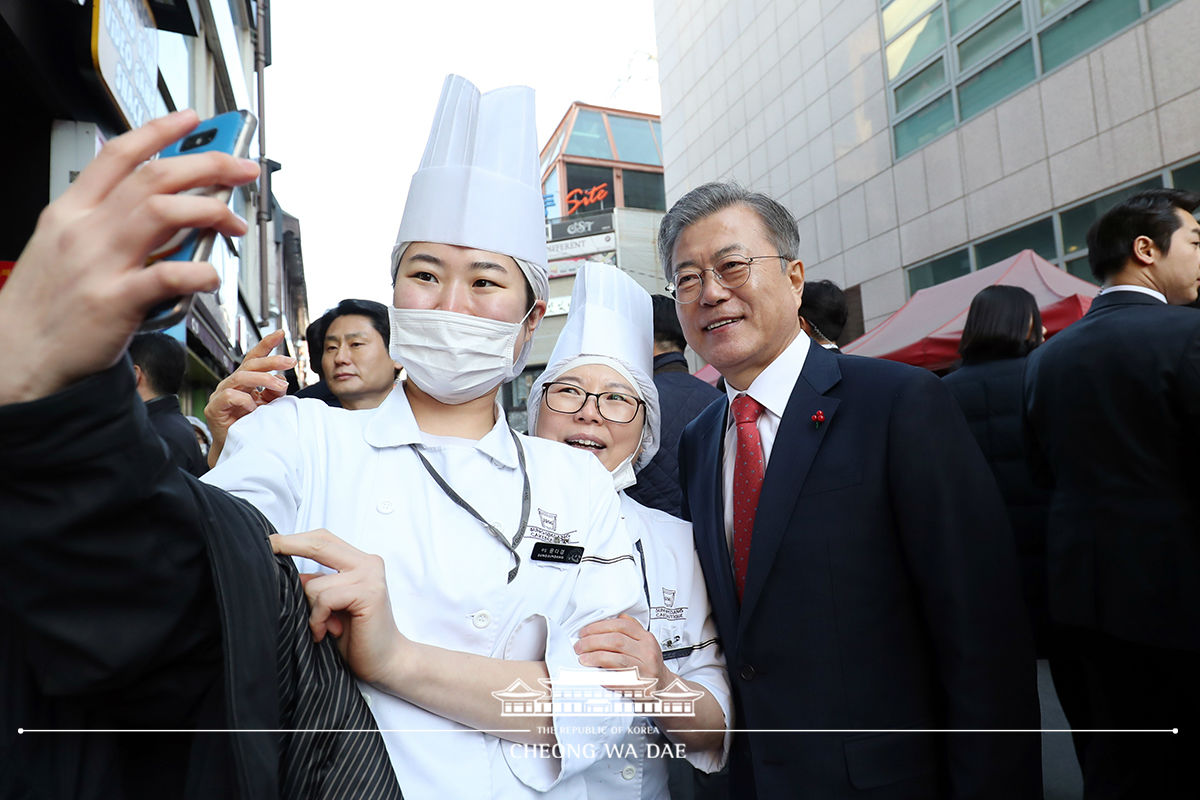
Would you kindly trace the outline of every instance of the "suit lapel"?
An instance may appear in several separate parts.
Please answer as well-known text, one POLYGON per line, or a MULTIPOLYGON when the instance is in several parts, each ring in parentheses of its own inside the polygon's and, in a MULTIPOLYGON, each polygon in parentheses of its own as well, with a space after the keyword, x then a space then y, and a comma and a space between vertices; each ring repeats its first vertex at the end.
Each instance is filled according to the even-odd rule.
POLYGON ((802 371, 794 386, 773 445, 757 509, 739 627, 739 637, 762 591, 801 491, 817 452, 832 425, 839 405, 839 399, 823 396, 842 379, 837 357, 819 347, 809 347, 802 371), (817 425, 811 417, 820 410, 825 419, 817 425))
POLYGON ((689 507, 692 519, 697 552, 707 577, 710 600, 723 640, 722 644, 728 654, 736 651, 736 639, 732 639, 737 628, 738 606, 733 580, 731 562, 725 538, 722 464, 725 425, 728 403, 723 401, 710 406, 696 423, 701 432, 694 457, 697 463, 689 472, 695 479, 694 490, 689 487, 689 507))

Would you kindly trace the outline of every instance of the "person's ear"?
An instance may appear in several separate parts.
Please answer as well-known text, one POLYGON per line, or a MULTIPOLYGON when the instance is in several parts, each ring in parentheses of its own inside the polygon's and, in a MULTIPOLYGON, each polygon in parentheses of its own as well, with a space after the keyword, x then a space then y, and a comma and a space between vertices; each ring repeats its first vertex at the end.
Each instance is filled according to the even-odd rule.
POLYGON ((135 387, 140 387, 144 385, 145 377, 143 372, 139 365, 135 364, 134 363, 133 368, 135 375, 135 387))
POLYGON ((1141 266, 1152 266, 1158 255, 1158 249, 1152 238, 1143 235, 1135 238, 1132 248, 1133 259, 1141 266))
POLYGON ((785 272, 793 294, 798 309, 802 303, 802 297, 805 280, 805 267, 801 260, 797 259, 788 263, 785 272))

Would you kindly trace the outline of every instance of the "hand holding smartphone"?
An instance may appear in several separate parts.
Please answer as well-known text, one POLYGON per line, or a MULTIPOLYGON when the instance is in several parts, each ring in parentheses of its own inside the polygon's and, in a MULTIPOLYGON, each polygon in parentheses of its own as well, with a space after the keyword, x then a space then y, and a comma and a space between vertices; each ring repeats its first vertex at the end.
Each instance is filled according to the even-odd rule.
MULTIPOLYGON (((218 115, 200 123, 194 130, 160 151, 158 158, 165 158, 214 151, 227 153, 239 158, 245 158, 257 123, 256 118, 248 111, 238 110, 218 115)), ((211 254, 216 233, 212 230, 186 229, 180 231, 147 259, 147 266, 163 260, 192 261, 206 261, 211 254)), ((190 309, 193 295, 169 299, 151 309, 139 329, 143 331, 161 330, 172 326, 184 318, 190 309)), ((228 202, 232 189, 227 186, 212 186, 187 190, 189 194, 209 196, 228 202)))

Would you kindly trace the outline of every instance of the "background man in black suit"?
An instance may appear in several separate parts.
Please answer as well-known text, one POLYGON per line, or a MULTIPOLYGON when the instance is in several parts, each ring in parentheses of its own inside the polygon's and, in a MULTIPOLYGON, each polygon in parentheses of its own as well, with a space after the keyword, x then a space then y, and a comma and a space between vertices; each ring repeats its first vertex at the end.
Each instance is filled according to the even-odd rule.
POLYGON ((806 282, 804 294, 804 301, 798 312, 801 328, 809 338, 826 349, 838 350, 837 340, 841 337, 848 318, 847 302, 843 290, 830 280, 806 282))
POLYGON ((130 342, 129 353, 134 365, 137 393, 145 403, 150 423, 167 446, 171 460, 176 466, 200 478, 208 469, 191 424, 182 414, 178 396, 186 371, 186 353, 181 343, 164 333, 154 332, 136 335, 130 342))
POLYGON ((654 359, 654 382, 659 395, 662 412, 659 449, 652 460, 642 468, 636 485, 626 490, 630 497, 645 505, 679 516, 681 507, 679 481, 678 445, 684 427, 712 402, 722 397, 721 392, 690 373, 684 354, 686 342, 676 314, 674 300, 662 295, 653 295, 654 359))
POLYGON ((1200 280, 1200 228, 1194 216, 1200 194, 1175 190, 1155 190, 1139 194, 1106 213, 1087 234, 1092 271, 1105 285, 1087 314, 1030 356, 1025 385, 1026 426, 1036 467, 1053 485, 1047 532, 1047 561, 1050 614, 1055 621, 1072 627, 1071 639, 1087 676, 1087 726, 1104 729, 1180 729, 1180 735, 1100 734, 1090 737, 1084 757, 1085 794, 1089 798, 1192 796, 1197 752, 1196 724, 1200 723, 1200 465, 1200 317, 1194 309, 1173 307, 1195 301, 1200 280))
POLYGON ((662 220, 659 255, 675 291, 678 313, 688 343, 726 377, 730 402, 711 405, 685 430, 680 451, 684 516, 690 517, 733 683, 738 729, 824 729, 825 733, 736 733, 730 760, 734 797, 997 798, 1040 798, 1038 737, 1011 733, 919 734, 912 729, 1037 729, 1038 721, 1034 663, 1012 541, 996 485, 951 396, 932 373, 899 364, 838 355, 811 345, 797 321, 805 281, 793 216, 772 199, 726 184, 706 184, 685 195, 662 220))

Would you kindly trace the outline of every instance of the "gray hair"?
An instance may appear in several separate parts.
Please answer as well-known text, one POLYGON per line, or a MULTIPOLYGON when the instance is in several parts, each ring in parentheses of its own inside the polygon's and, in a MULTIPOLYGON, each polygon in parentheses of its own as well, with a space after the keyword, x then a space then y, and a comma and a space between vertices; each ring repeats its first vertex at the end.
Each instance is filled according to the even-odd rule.
POLYGON ((673 281, 672 255, 678 238, 685 229, 705 218, 735 205, 746 205, 758 215, 779 255, 791 261, 797 257, 800 245, 799 234, 795 219, 783 205, 764 194, 750 191, 734 182, 710 182, 691 190, 675 203, 661 221, 657 243, 659 255, 667 282, 673 281))

